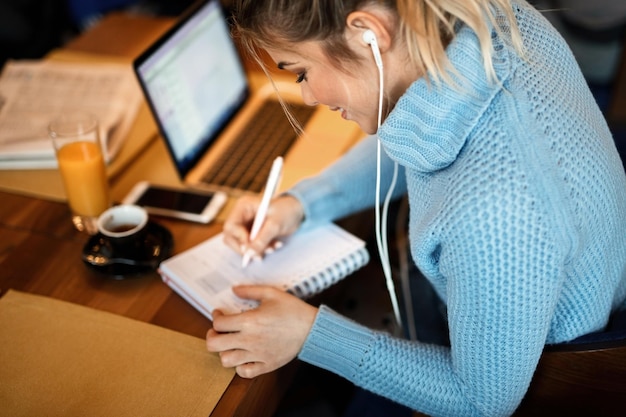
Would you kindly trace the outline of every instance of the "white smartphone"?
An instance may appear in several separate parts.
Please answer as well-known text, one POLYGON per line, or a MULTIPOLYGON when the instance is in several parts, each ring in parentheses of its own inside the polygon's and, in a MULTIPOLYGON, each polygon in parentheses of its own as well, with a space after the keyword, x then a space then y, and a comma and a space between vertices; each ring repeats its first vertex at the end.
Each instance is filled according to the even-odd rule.
POLYGON ((206 224, 213 220, 227 201, 227 195, 222 192, 208 192, 197 190, 181 189, 165 186, 153 184, 143 181, 136 184, 133 188, 123 200, 123 204, 135 204, 144 207, 149 213, 206 224))

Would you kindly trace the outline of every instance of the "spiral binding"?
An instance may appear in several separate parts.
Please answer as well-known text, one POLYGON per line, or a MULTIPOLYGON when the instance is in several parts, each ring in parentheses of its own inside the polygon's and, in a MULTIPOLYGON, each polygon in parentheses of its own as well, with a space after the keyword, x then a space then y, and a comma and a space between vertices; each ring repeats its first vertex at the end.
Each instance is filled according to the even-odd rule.
POLYGON ((340 261, 333 264, 316 273, 287 289, 288 292, 300 298, 307 298, 312 296, 321 292, 362 267, 369 262, 369 254, 365 247, 358 250, 358 251, 347 256, 340 261))

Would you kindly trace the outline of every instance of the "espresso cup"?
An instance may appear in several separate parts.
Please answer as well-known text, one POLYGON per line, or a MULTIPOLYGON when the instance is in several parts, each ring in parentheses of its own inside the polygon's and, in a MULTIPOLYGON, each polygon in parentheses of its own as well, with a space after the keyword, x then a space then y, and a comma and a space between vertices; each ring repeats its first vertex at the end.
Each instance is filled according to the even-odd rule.
POLYGON ((143 237, 149 218, 147 211, 143 208, 137 205, 121 204, 108 209, 98 217, 97 225, 99 232, 110 240, 111 244, 119 249, 130 249, 139 246, 143 243, 143 237))

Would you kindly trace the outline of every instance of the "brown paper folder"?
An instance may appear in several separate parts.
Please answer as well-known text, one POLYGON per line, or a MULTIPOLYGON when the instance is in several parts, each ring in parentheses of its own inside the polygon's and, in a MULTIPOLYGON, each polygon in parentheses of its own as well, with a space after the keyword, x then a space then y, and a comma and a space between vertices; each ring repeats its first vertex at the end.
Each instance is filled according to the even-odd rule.
POLYGON ((139 321, 49 298, 9 290, 0 300, 0 416, 133 416, 209 416, 235 374, 233 370, 222 367, 217 356, 206 351, 204 340, 139 321))

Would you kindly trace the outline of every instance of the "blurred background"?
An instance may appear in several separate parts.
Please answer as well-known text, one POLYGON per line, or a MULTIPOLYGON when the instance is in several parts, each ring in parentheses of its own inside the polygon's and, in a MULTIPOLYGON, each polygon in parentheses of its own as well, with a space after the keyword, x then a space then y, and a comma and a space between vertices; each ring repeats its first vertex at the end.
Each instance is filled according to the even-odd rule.
POLYGON ((192 3, 192 0, 0 0, 0 67, 8 59, 40 58, 52 49, 61 46, 66 42, 98 22, 103 15, 112 11, 118 11, 154 15, 177 16, 192 3))

